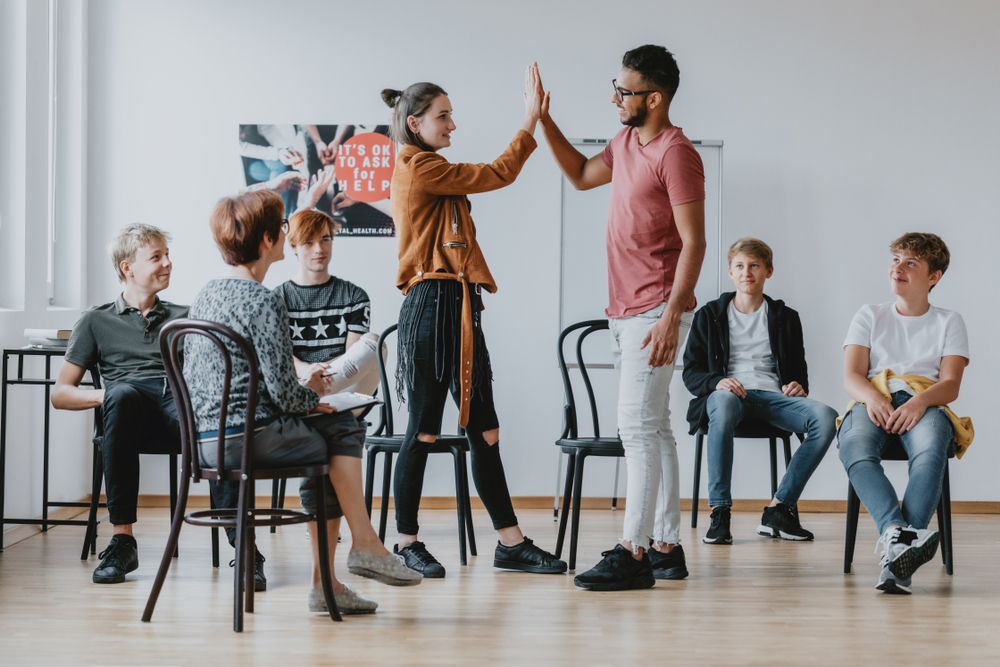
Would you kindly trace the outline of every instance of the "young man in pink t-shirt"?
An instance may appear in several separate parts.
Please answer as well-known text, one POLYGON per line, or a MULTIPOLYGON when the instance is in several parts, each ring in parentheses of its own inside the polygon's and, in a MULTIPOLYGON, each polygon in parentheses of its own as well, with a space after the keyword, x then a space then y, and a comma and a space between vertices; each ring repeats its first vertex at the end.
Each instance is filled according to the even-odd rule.
POLYGON ((619 433, 624 445, 628 476, 623 538, 596 567, 574 578, 577 586, 591 590, 618 590, 648 588, 658 579, 683 579, 688 575, 679 537, 680 518, 678 464, 669 418, 669 390, 676 354, 688 332, 696 302, 693 294, 705 252, 704 215, 704 171, 700 157, 681 129, 670 122, 669 107, 678 87, 679 72, 672 54, 661 46, 646 45, 625 53, 611 99, 624 126, 601 155, 588 159, 567 141, 549 115, 549 92, 544 97, 541 122, 548 144, 563 173, 578 191, 612 183, 607 232, 609 306, 606 310, 621 372, 618 412, 619 433))

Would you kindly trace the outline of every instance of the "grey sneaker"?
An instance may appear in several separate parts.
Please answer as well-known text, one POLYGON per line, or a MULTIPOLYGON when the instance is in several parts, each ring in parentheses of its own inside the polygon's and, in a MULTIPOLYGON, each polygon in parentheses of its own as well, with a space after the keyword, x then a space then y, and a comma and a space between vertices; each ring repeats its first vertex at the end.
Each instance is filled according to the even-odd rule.
MULTIPOLYGON (((343 592, 334 596, 338 609, 342 615, 351 615, 375 613, 379 603, 361 596, 361 591, 345 583, 343 592)), ((310 588, 307 598, 308 609, 313 612, 328 612, 328 607, 322 590, 310 588)))
POLYGON ((893 575, 890 569, 886 558, 882 558, 882 567, 878 583, 875 589, 883 591, 888 594, 898 594, 907 595, 911 594, 911 579, 900 579, 893 575))
POLYGON ((371 554, 352 548, 349 553, 348 560, 348 569, 353 574, 367 578, 374 579, 385 584, 395 586, 407 586, 419 584, 423 578, 422 574, 406 567, 404 558, 397 554, 389 554, 383 557, 377 557, 371 554))
POLYGON ((882 535, 876 545, 876 553, 880 544, 883 548, 882 555, 883 565, 888 567, 895 579, 909 581, 916 570, 935 556, 939 540, 939 533, 935 531, 917 529, 911 526, 903 528, 897 526, 887 528, 882 535))

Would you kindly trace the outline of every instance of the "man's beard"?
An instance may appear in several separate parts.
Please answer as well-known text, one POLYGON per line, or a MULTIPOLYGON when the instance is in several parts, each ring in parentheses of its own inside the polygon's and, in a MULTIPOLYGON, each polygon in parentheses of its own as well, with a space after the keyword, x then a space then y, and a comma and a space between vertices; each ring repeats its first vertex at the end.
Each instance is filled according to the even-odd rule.
POLYGON ((644 125, 646 119, 648 114, 648 108, 645 103, 637 109, 635 113, 628 116, 620 121, 624 125, 638 128, 644 125))

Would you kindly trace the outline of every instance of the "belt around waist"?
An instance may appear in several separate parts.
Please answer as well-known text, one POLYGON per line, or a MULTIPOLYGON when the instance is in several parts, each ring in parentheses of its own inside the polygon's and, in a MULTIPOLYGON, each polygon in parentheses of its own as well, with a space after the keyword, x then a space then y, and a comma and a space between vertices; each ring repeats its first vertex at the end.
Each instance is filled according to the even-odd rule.
MULTIPOLYGON (((217 439, 219 434, 218 430, 199 432, 197 440, 199 444, 208 441, 217 439)), ((258 432, 278 419, 278 417, 270 417, 262 419, 255 420, 255 426, 254 433, 258 432)), ((224 434, 226 438, 244 433, 245 428, 245 424, 225 429, 224 434)))

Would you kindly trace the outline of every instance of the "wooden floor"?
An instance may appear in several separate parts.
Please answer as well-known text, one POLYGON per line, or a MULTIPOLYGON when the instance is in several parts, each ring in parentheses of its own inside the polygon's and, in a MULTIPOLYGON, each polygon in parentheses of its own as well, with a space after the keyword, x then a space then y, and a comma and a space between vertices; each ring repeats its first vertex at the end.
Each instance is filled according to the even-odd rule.
MULTIPOLYGON (((58 528, 16 544, 0 554, 0 665, 260 665, 298 667, 309 665, 636 665, 643 664, 768 665, 1000 664, 1000 579, 997 575, 1000 516, 955 516, 956 575, 948 578, 938 558, 915 575, 913 596, 887 596, 874 590, 879 564, 872 551, 878 535, 863 514, 853 575, 842 575, 844 517, 836 514, 804 514, 802 523, 818 535, 815 543, 773 541, 755 536, 759 514, 733 514, 734 546, 708 546, 699 541, 706 525, 691 530, 686 512, 682 536, 691 575, 685 582, 658 582, 652 590, 615 593, 585 592, 573 586, 571 576, 545 576, 496 571, 492 566, 493 535, 485 512, 475 512, 481 555, 460 567, 453 511, 423 511, 423 539, 448 569, 448 577, 411 588, 392 588, 346 574, 346 545, 337 553, 336 571, 382 605, 375 616, 348 617, 340 625, 305 609, 309 562, 305 530, 298 526, 258 535, 260 550, 267 556, 268 591, 257 596, 257 613, 247 617, 245 634, 232 633, 232 569, 211 569, 209 530, 186 526, 181 538, 181 557, 173 564, 151 625, 139 621, 169 527, 164 510, 143 509, 137 527, 141 566, 124 585, 101 586, 90 583, 96 559, 80 562, 81 528, 58 528)), ((583 512, 579 572, 589 567, 620 537, 622 512, 583 512)), ((554 548, 556 529, 549 511, 519 511, 525 532, 543 547, 554 548)), ((100 546, 108 541, 105 524, 100 546)))

